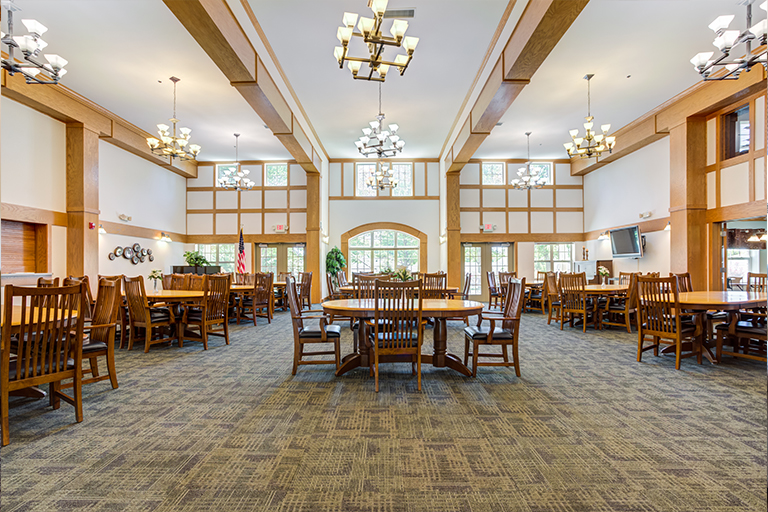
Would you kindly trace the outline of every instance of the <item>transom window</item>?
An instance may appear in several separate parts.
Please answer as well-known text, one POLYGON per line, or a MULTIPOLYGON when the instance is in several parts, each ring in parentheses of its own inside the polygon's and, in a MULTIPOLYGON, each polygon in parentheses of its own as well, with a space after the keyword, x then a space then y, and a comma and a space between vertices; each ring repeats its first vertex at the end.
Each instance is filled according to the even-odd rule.
POLYGON ((289 246, 287 249, 287 271, 295 276, 297 276, 304 271, 305 253, 305 246, 289 246))
POLYGON ((552 162, 531 162, 530 167, 532 173, 538 173, 538 175, 546 177, 546 184, 551 186, 552 182, 552 162))
POLYGON ((271 187, 288 186, 288 166, 284 163, 280 163, 278 164, 265 164, 265 185, 271 187))
POLYGON ((235 272, 236 250, 236 244, 197 244, 195 250, 204 256, 211 265, 216 265, 221 266, 221 272, 235 272))
POLYGON ((238 164, 233 163, 231 164, 216 164, 216 180, 215 187, 222 187, 221 183, 219 179, 225 176, 224 171, 238 172, 238 164))
POLYGON ((277 247, 271 247, 259 246, 260 260, 260 272, 277 274, 277 247))
POLYGON ((497 274, 500 272, 508 272, 509 262, 509 256, 508 254, 509 246, 491 246, 491 271, 497 274))
POLYGON ((419 271, 419 250, 420 242, 418 238, 403 232, 391 230, 375 230, 358 235, 349 239, 349 268, 352 273, 371 272, 377 273, 388 269, 395 270, 403 266, 412 271, 419 271))
POLYGON ((482 185, 504 185, 504 163, 482 163, 482 185))
POLYGON ((482 246, 477 246, 463 245, 464 267, 464 272, 472 274, 469 295, 480 295, 482 292, 482 246))
POLYGON ((396 188, 391 189, 391 196, 413 196, 413 173, 412 164, 408 163, 392 163, 391 168, 393 178, 398 180, 398 184, 396 188))
POLYGON ((375 172, 376 164, 374 163, 358 163, 356 166, 356 196, 365 197, 372 197, 377 195, 376 188, 367 186, 366 180, 368 176, 375 172))
POLYGON ((573 243, 556 244, 538 243, 534 247, 534 267, 537 272, 571 272, 573 265, 573 243))

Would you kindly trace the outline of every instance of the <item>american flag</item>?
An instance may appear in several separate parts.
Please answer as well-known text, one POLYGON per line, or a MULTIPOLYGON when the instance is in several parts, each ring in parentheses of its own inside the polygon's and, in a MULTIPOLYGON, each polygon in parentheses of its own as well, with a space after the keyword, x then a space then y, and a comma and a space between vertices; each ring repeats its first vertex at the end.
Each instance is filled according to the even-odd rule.
POLYGON ((236 272, 241 274, 245 274, 245 247, 242 228, 241 226, 240 231, 240 235, 238 251, 236 266, 236 272))

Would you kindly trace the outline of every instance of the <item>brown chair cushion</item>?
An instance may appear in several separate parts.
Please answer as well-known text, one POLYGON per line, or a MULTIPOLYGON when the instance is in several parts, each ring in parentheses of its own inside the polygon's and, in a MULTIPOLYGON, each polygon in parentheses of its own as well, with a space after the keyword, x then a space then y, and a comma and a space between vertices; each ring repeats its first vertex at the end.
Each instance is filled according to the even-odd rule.
POLYGON ((83 345, 82 353, 85 355, 90 353, 102 351, 107 350, 107 344, 103 342, 97 342, 88 342, 83 345))
MULTIPOLYGON (((766 336, 766 326, 756 326, 750 322, 740 321, 736 325, 736 334, 739 336, 766 336)), ((728 331, 730 324, 726 323, 723 323, 716 326, 716 330, 721 331, 728 331)))
MULTIPOLYGON (((17 359, 11 359, 9 366, 9 381, 13 382, 16 378, 17 370, 17 359)), ((73 369, 75 366, 74 360, 69 357, 66 361, 66 369, 73 369)), ((40 365, 36 366, 39 373, 41 367, 40 365)), ((45 366, 47 371, 49 366, 46 364, 45 366)))
POLYGON ((170 311, 165 308, 150 308, 151 322, 155 323, 170 322, 170 311))
MULTIPOLYGON (((299 336, 302 338, 322 338, 322 333, 319 328, 315 329, 310 329, 304 328, 299 331, 299 336)), ((326 333, 327 338, 336 338, 340 337, 341 326, 331 324, 325 327, 326 333)))
MULTIPOLYGON (((482 327, 470 326, 464 328, 465 335, 473 339, 482 340, 486 340, 490 329, 489 327, 482 327)), ((502 340, 512 340, 513 336, 511 332, 501 328, 495 328, 493 334, 492 338, 502 340)))

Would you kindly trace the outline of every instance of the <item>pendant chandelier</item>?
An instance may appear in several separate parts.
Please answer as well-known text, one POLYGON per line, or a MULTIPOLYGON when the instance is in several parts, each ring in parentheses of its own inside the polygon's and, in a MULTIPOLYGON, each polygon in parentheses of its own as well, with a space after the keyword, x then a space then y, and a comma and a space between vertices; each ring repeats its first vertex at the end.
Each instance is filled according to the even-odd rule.
POLYGON ((173 158, 177 158, 182 161, 190 160, 194 160, 202 148, 196 144, 189 144, 191 129, 185 127, 179 128, 180 135, 177 136, 177 124, 179 121, 176 116, 176 87, 180 79, 172 76, 170 79, 173 83, 174 96, 173 105, 173 116, 170 120, 172 123, 172 128, 165 124, 158 124, 157 126, 160 139, 150 137, 146 139, 152 153, 169 157, 172 164, 173 158))
POLYGON ((2 68, 7 70, 12 77, 15 73, 22 73, 27 84, 57 84, 67 71, 63 68, 69 62, 57 54, 44 54, 47 64, 38 60, 41 52, 49 44, 40 38, 47 30, 45 26, 33 19, 21 19, 30 34, 22 36, 13 36, 13 11, 18 9, 11 0, 2 4, 7 8, 8 34, 0 33, 0 41, 7 46, 8 58, 2 60, 2 68), (21 50, 24 62, 16 62, 15 55, 15 49, 21 50))
POLYGON ((608 136, 611 124, 605 124, 601 126, 602 134, 598 134, 592 130, 594 123, 594 119, 591 115, 591 97, 590 82, 595 74, 588 74, 583 77, 587 81, 588 87, 588 115, 585 119, 584 127, 586 132, 584 137, 579 137, 579 129, 573 129, 569 131, 572 141, 563 144, 570 157, 577 156, 588 158, 598 156, 607 150, 610 154, 615 144, 615 136, 608 136))
POLYGON ((219 186, 226 189, 232 189, 238 191, 252 189, 255 183, 246 176, 251 172, 249 170, 240 168, 239 159, 239 143, 238 143, 240 134, 235 133, 236 145, 235 144, 236 153, 235 166, 232 168, 222 170, 223 176, 218 178, 219 186))
POLYGON ((384 82, 390 66, 395 66, 402 76, 409 64, 419 39, 415 37, 404 36, 408 26, 408 21, 397 19, 393 20, 390 30, 391 37, 384 36, 381 31, 383 22, 387 9, 388 0, 369 0, 368 4, 374 15, 374 19, 362 17, 358 21, 358 14, 345 12, 343 16, 343 26, 338 28, 337 37, 342 45, 335 47, 334 54, 341 70, 346 60, 354 79, 384 82), (367 58, 353 57, 348 56, 348 45, 353 36, 362 37, 368 48, 369 54, 367 58), (396 55, 394 61, 387 61, 382 58, 386 46, 398 48, 403 47, 407 53, 396 55), (359 72, 363 63, 368 64, 368 71, 361 74, 359 72), (356 24, 360 31, 355 33, 354 29, 356 24), (374 71, 378 76, 374 78, 374 71))
POLYGON ((547 184, 547 177, 543 175, 538 171, 531 169, 530 150, 530 136, 532 132, 526 132, 528 149, 528 159, 524 167, 519 169, 517 172, 518 178, 512 180, 511 183, 514 189, 523 190, 538 189, 547 184))
MULTIPOLYGON (((742 71, 749 71, 753 65, 760 64, 768 68, 766 48, 766 35, 768 31, 768 22, 764 19, 752 26, 752 7, 751 2, 746 5, 747 10, 746 25, 748 29, 743 32, 736 30, 727 30, 735 15, 728 15, 720 16, 709 25, 710 29, 714 31, 716 36, 713 44, 721 53, 717 59, 712 59, 714 52, 700 52, 690 60, 697 72, 702 76, 705 81, 737 79, 742 71), (731 51, 737 46, 744 43, 746 52, 744 56, 729 61, 731 51), (759 46, 763 46, 761 51, 753 53, 751 47, 753 41, 757 42, 759 46), (725 74, 716 72, 725 68, 725 74)), ((763 10, 768 11, 768 0, 759 5, 763 10)))
POLYGON ((403 150, 405 143, 397 134, 399 127, 396 123, 388 126, 389 130, 384 130, 384 115, 381 108, 381 83, 379 83, 379 110, 375 120, 370 122, 368 127, 361 129, 364 135, 358 140, 354 142, 360 153, 366 157, 374 155, 379 159, 386 158, 392 158, 403 150))
POLYGON ((393 176, 389 164, 380 160, 377 163, 376 170, 369 175, 366 179, 367 186, 371 188, 377 188, 382 191, 386 188, 396 188, 398 184, 398 179, 393 176))

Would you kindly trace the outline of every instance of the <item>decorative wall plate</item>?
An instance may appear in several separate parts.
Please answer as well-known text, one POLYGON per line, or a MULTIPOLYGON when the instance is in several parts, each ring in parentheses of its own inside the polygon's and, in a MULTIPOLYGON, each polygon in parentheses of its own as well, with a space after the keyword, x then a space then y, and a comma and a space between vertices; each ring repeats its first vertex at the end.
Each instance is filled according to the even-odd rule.
POLYGON ((149 261, 152 262, 153 262, 155 258, 154 257, 152 254, 149 254, 148 257, 149 261))
POLYGON ((153 254, 152 249, 147 249, 147 255, 151 255, 153 254))
POLYGON ((135 265, 137 265, 139 262, 140 261, 139 256, 138 256, 134 254, 132 258, 131 257, 131 262, 135 265))
POLYGON ((143 255, 139 257, 141 263, 145 262, 146 257, 147 256, 143 255))
POLYGON ((118 257, 122 256, 123 252, 123 248, 121 247, 116 247, 114 250, 114 254, 117 258, 118 257))
POLYGON ((123 257, 130 260, 133 255, 133 249, 129 246, 127 246, 123 248, 123 257))
POLYGON ((109 253, 108 256, 109 260, 115 260, 116 257, 115 253, 109 253))
POLYGON ((146 256, 147 254, 147 249, 141 249, 141 256, 146 256))
POLYGON ((141 247, 139 243, 134 243, 132 247, 134 253, 137 253, 141 251, 141 247))

